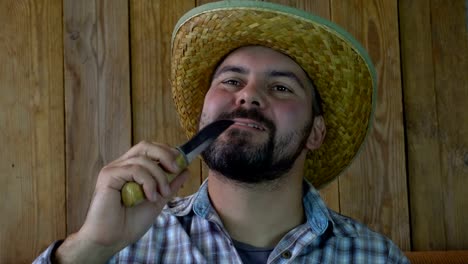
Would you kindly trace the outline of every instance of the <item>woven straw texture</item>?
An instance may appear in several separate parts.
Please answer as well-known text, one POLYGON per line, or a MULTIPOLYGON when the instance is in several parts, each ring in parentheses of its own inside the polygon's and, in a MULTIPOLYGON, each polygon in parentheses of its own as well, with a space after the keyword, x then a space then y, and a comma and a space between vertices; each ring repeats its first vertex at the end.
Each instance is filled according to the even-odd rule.
POLYGON ((255 8, 250 6, 242 8, 217 8, 194 15, 183 21, 173 34, 171 75, 173 96, 182 126, 190 137, 196 132, 205 94, 209 88, 211 76, 220 60, 229 52, 239 47, 249 45, 259 45, 266 46, 290 56, 306 71, 313 80, 322 97, 327 134, 324 142, 319 150, 308 153, 305 168, 305 177, 318 189, 335 178, 350 164, 360 148, 368 131, 370 119, 373 108, 374 87, 373 72, 368 69, 373 67, 368 64, 353 43, 331 28, 316 21, 285 12, 264 8, 255 8))

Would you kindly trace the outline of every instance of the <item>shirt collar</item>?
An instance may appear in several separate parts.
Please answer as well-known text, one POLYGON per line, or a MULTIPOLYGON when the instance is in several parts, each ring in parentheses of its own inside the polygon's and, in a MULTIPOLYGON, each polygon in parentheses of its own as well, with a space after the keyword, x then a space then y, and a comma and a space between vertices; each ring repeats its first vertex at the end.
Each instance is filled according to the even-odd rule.
POLYGON ((185 197, 181 198, 177 197, 168 202, 165 208, 166 211, 171 214, 180 217, 185 216, 189 214, 193 211, 196 215, 205 219, 212 218, 213 215, 217 215, 216 212, 212 206, 208 195, 207 184, 207 179, 202 184, 197 192, 192 195, 185 197))
POLYGON ((342 237, 354 237, 358 236, 356 229, 351 223, 353 221, 347 221, 348 218, 337 213, 328 208, 324 202, 321 198, 317 190, 308 181, 304 180, 304 196, 303 200, 307 221, 310 226, 312 231, 318 235, 323 234, 331 222, 331 227, 334 235, 342 237))
POLYGON ((308 181, 304 180, 303 183, 304 192, 303 199, 303 204, 306 216, 307 221, 313 233, 317 235, 322 235, 326 230, 328 228, 329 222, 333 222, 328 211, 328 209, 323 201, 320 197, 318 192, 308 181))
MULTIPOLYGON (((355 236, 356 232, 354 228, 348 224, 345 220, 339 217, 334 217, 335 212, 331 214, 318 192, 308 181, 304 180, 303 186, 304 190, 303 199, 303 203, 308 226, 309 225, 311 232, 318 236, 323 234, 327 229, 330 223, 332 224, 333 234, 340 236, 355 236)), ((222 222, 216 211, 212 205, 208 193, 208 188, 207 179, 201 185, 197 193, 187 197, 174 200, 169 203, 168 206, 172 214, 179 216, 183 216, 189 214, 192 210, 199 217, 215 222, 221 226, 223 226, 222 222)))
POLYGON ((208 180, 205 180, 200 187, 195 198, 193 206, 194 213, 201 217, 207 219, 216 213, 214 209, 211 204, 208 193, 208 180))
POLYGON ((224 228, 222 221, 218 214, 212 205, 209 197, 208 188, 208 178, 202 184, 199 189, 194 199, 193 206, 193 210, 195 214, 202 218, 206 219, 215 223, 224 228))

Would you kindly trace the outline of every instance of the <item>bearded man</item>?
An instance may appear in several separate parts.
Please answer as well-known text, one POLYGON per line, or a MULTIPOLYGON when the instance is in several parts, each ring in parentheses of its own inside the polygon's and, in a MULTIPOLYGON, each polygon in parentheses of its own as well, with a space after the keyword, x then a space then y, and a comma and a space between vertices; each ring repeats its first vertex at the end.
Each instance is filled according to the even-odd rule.
POLYGON ((227 1, 202 6, 187 13, 175 27, 172 45, 172 87, 176 106, 182 125, 189 135, 220 119, 234 122, 201 154, 209 168, 208 177, 197 193, 185 198, 171 199, 190 174, 176 162, 179 151, 164 144, 141 142, 115 161, 103 168, 99 174, 94 197, 84 225, 78 232, 52 245, 35 261, 39 263, 54 260, 61 263, 229 263, 408 263, 407 259, 392 241, 357 222, 327 208, 316 190, 333 179, 350 164, 361 146, 369 127, 375 91, 375 73, 367 53, 351 36, 330 22, 296 9, 258 1, 227 1), (120 200, 122 187, 128 182, 136 182, 142 186, 146 200, 133 207, 125 207, 120 200), (171 181, 167 180, 167 172, 178 175, 171 181))

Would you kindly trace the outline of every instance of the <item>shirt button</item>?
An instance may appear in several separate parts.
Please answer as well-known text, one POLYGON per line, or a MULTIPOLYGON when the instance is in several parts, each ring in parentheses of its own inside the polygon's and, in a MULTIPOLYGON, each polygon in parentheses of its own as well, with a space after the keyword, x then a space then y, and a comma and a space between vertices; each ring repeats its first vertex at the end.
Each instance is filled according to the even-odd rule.
POLYGON ((290 259, 292 255, 291 251, 287 250, 283 252, 281 256, 282 256, 282 258, 286 259, 290 259))

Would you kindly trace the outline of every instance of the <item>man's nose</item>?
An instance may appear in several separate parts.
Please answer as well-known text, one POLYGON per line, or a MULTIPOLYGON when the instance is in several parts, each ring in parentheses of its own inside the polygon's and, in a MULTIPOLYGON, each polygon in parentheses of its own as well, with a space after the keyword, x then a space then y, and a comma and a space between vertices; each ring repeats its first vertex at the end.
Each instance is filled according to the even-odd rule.
POLYGON ((238 97, 236 101, 237 106, 242 106, 247 108, 254 107, 262 108, 265 107, 265 99, 259 84, 255 83, 251 83, 243 87, 238 93, 238 97))

